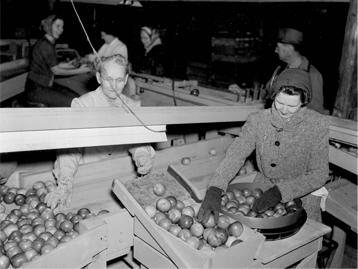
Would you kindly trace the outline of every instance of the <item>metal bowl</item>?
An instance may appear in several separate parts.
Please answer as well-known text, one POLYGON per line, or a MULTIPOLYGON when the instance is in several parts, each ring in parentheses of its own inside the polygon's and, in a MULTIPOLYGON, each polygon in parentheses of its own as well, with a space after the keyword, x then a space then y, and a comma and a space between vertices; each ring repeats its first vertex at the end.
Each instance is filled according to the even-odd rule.
MULTIPOLYGON (((238 220, 242 223, 252 228, 263 229, 274 229, 281 228, 293 225, 300 221, 304 216, 305 210, 301 207, 294 212, 290 213, 283 216, 277 217, 260 218, 254 217, 250 217, 241 215, 237 215, 229 212, 223 209, 222 208, 222 213, 229 216, 234 219, 238 220)), ((256 188, 263 188, 259 185, 254 183, 236 183, 228 186, 227 191, 231 191, 235 189, 247 189, 252 190, 256 188)))

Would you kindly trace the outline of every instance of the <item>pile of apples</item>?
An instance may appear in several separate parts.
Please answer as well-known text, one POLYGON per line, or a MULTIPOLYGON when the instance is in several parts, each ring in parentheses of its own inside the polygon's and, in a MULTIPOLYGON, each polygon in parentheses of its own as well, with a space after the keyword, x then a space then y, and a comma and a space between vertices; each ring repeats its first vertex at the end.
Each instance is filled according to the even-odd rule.
POLYGON ((269 209, 262 213, 254 212, 253 207, 255 200, 260 198, 263 193, 262 189, 258 188, 251 190, 247 188, 242 189, 234 189, 225 193, 222 196, 221 203, 222 211, 230 213, 237 216, 243 216, 260 218, 277 217, 283 216, 290 213, 296 212, 298 208, 294 201, 290 201, 284 204, 280 202, 273 207, 269 209))
POLYGON ((195 249, 202 250, 200 249, 213 250, 219 246, 230 247, 243 241, 239 239, 239 238, 243 232, 244 226, 238 221, 234 220, 228 216, 224 215, 220 215, 217 223, 215 223, 213 215, 210 215, 208 221, 200 223, 197 219, 197 213, 201 204, 185 205, 184 202, 172 195, 168 196, 164 196, 165 192, 165 185, 158 183, 154 185, 153 191, 158 197, 154 205, 147 205, 144 209, 147 214, 151 217, 154 222, 165 230, 184 241, 195 249))
MULTIPOLYGON (((15 188, 4 185, 0 185, 0 201, 4 201, 0 206, 0 269, 5 269, 11 266, 15 268, 21 267, 24 264, 38 258, 40 256, 50 252, 57 247, 75 238, 79 235, 79 222, 83 219, 87 219, 96 215, 86 208, 82 208, 75 212, 62 213, 60 212, 56 214, 44 203, 44 199, 47 193, 55 188, 55 183, 50 181, 46 182, 38 181, 28 190, 21 188, 15 188), (13 209, 6 213, 6 206, 3 204, 7 204, 13 209)), ((108 213, 108 210, 101 210, 98 214, 108 213)))

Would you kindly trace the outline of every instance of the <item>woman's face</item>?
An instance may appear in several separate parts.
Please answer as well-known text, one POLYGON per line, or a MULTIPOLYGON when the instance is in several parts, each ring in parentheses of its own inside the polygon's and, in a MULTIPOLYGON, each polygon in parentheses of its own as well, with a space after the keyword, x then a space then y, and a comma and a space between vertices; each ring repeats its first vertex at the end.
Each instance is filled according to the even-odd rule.
POLYGON ((301 109, 302 104, 300 95, 289 95, 281 92, 275 97, 274 104, 276 109, 281 117, 287 119, 291 118, 291 117, 301 109))
POLYGON ((64 29, 64 21, 61 19, 57 18, 52 24, 52 36, 56 39, 58 39, 60 37, 64 30, 63 27, 64 29))
POLYGON ((141 40, 142 44, 143 42, 144 47, 148 47, 150 44, 151 40, 147 33, 143 31, 142 30, 140 36, 141 40))

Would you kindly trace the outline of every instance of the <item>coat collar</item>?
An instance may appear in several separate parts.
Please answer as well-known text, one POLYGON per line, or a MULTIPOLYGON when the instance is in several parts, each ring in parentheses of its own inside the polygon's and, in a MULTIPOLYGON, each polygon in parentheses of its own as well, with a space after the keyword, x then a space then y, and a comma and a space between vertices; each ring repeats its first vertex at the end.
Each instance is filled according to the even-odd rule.
POLYGON ((295 114, 288 120, 281 117, 275 107, 273 103, 270 111, 271 125, 278 131, 286 131, 291 132, 295 131, 304 120, 305 120, 307 112, 307 108, 303 107, 295 114))

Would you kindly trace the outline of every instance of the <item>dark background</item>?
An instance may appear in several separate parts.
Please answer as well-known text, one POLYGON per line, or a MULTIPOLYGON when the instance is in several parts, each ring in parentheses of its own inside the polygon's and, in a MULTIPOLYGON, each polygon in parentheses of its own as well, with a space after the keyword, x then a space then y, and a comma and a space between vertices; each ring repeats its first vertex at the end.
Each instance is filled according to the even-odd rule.
MULTIPOLYGON (((346 19, 349 6, 349 2, 303 2, 273 3, 191 2, 182 2, 151 1, 142 3, 143 7, 139 8, 120 5, 116 6, 76 3, 76 7, 92 42, 97 50, 102 44, 97 27, 102 21, 110 21, 118 34, 119 39, 126 43, 129 51, 129 60, 135 62, 136 56, 142 48, 139 36, 140 27, 144 25, 156 26, 161 29, 163 40, 167 47, 169 57, 172 61, 172 76, 182 79, 195 78, 195 74, 201 82, 215 86, 225 88, 231 83, 249 84, 256 80, 262 83, 268 80, 278 62, 277 56, 274 52, 277 29, 281 26, 295 26, 301 28, 304 32, 306 55, 322 74, 324 79, 325 108, 332 109, 338 86, 338 68, 341 55, 346 19), (255 61, 244 63, 211 62, 213 50, 211 42, 213 37, 224 37, 228 38, 245 37, 260 37, 260 42, 254 52, 257 56, 255 61), (192 71, 188 78, 188 70, 192 71)), ((39 38, 42 34, 39 29, 40 20, 49 14, 52 8, 64 18, 65 24, 64 32, 58 43, 66 43, 83 55, 91 52, 90 46, 74 12, 71 3, 54 1, 55 7, 49 7, 49 0, 1 0, 1 38, 39 38)))

